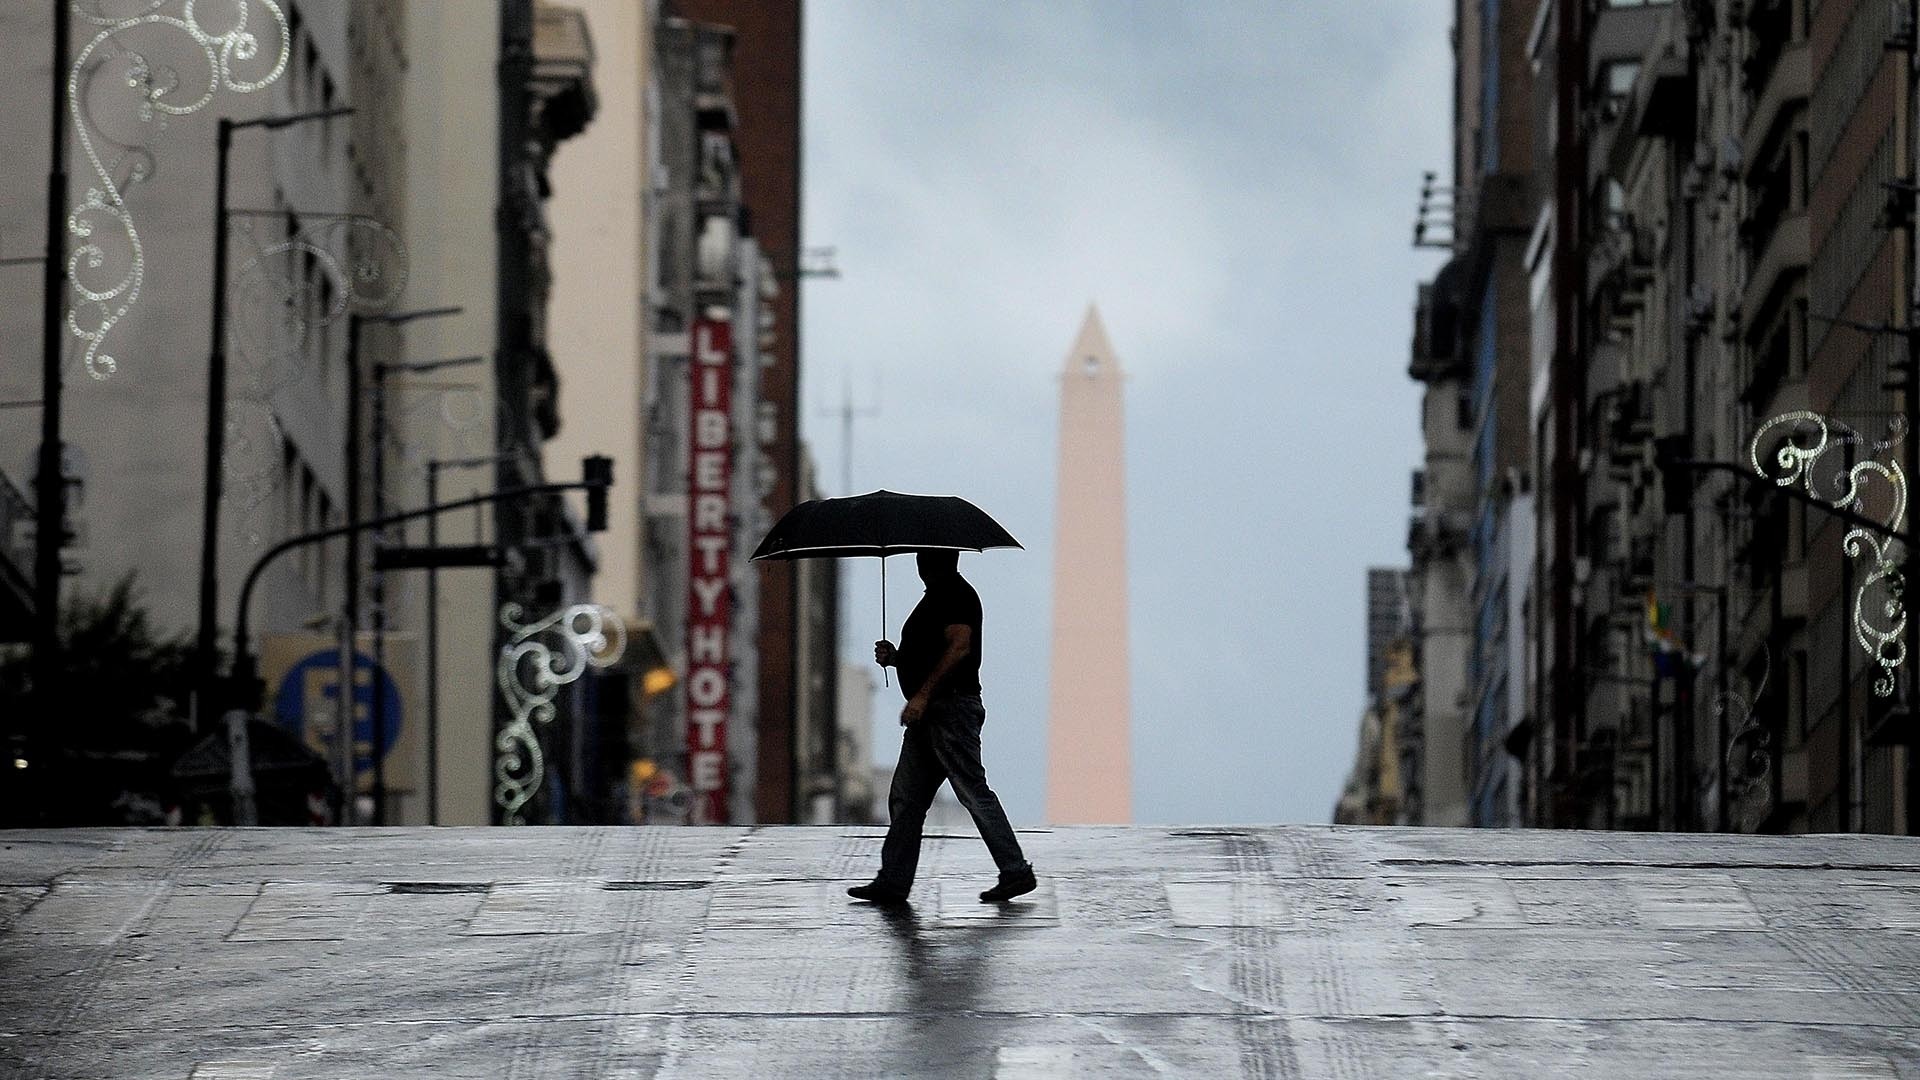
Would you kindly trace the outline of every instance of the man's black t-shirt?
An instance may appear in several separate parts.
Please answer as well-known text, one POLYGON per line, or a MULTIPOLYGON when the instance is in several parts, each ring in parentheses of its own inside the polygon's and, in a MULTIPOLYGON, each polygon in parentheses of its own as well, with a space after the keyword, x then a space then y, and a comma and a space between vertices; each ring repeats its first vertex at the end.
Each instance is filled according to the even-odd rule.
POLYGON ((948 672, 935 692, 939 696, 980 693, 979 671, 982 652, 982 607, 977 592, 961 577, 955 575, 928 585, 925 594, 906 621, 896 659, 902 693, 909 699, 918 692, 946 651, 946 626, 963 624, 971 628, 970 652, 948 672))

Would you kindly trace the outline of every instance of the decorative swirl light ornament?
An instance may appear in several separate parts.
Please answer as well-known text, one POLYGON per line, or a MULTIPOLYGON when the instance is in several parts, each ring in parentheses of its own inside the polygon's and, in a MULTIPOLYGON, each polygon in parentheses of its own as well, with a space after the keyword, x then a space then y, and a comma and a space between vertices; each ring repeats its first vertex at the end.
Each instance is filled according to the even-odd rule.
POLYGON ((254 254, 237 270, 227 296, 232 321, 230 337, 237 360, 228 406, 224 497, 248 517, 247 540, 254 547, 262 542, 261 532, 249 518, 279 488, 281 424, 273 403, 277 394, 302 382, 331 357, 312 358, 314 336, 352 310, 365 315, 388 310, 404 290, 409 271, 408 253, 399 235, 382 221, 364 214, 293 215, 305 224, 269 244, 256 234, 256 218, 243 218, 237 239, 251 240, 254 254))
POLYGON ((247 396, 230 399, 227 404, 223 465, 222 501, 237 506, 249 548, 258 548, 266 541, 255 513, 281 488, 281 445, 286 436, 279 416, 266 401, 257 397, 247 396))
POLYGON ((555 699, 562 688, 578 680, 589 667, 604 668, 617 662, 625 647, 625 630, 618 616, 612 610, 596 604, 576 604, 530 623, 521 624, 522 608, 509 602, 501 607, 499 619, 510 635, 498 659, 496 679, 513 718, 496 737, 494 800, 508 825, 526 824, 521 812, 544 780, 544 760, 535 725, 549 725, 556 715, 555 699))
MULTIPOLYGON (((1870 554, 1868 575, 1856 591, 1851 621, 1856 641, 1881 670, 1872 683, 1876 696, 1892 697, 1896 685, 1895 671, 1905 661, 1907 613, 1903 603, 1904 581, 1896 555, 1905 556, 1888 533, 1906 530, 1907 478, 1897 460, 1882 461, 1870 456, 1834 474, 1834 483, 1843 487, 1836 495, 1821 492, 1815 482, 1815 465, 1834 446, 1866 441, 1855 431, 1810 411, 1786 412, 1763 422, 1756 430, 1750 444, 1750 460, 1756 472, 1772 478, 1781 488, 1803 483, 1811 496, 1833 505, 1860 513, 1864 505, 1864 487, 1875 477, 1889 486, 1892 500, 1882 531, 1858 526, 1850 528, 1842 539, 1842 552, 1851 559, 1870 554), (1770 473, 1761 463, 1762 438, 1775 428, 1785 428, 1783 439, 1772 460, 1781 473, 1770 473), (1814 437, 1811 446, 1802 446, 1794 436, 1810 429, 1814 437), (1868 595, 1875 590, 1884 594, 1875 614, 1868 595)), ((1905 431, 1904 420, 1894 419, 1889 439, 1870 442, 1874 454, 1896 445, 1905 431)))
MULTIPOLYGON (((268 243, 255 233, 259 217, 249 217, 239 231, 253 244, 254 252, 235 274, 228 293, 228 308, 233 317, 232 343, 256 394, 265 396, 304 379, 319 366, 306 361, 315 333, 335 323, 350 311, 365 315, 387 311, 403 292, 409 275, 409 254, 399 234, 380 219, 362 214, 293 214, 300 227, 268 243), (313 275, 295 271, 308 265, 313 267, 313 275)), ((286 220, 276 215, 270 219, 277 225, 286 220)))
POLYGON ((1730 802, 1744 799, 1768 780, 1772 770, 1771 733, 1758 720, 1753 705, 1760 698, 1770 677, 1771 653, 1764 641, 1762 645, 1763 667, 1761 677, 1749 696, 1733 689, 1716 695, 1714 706, 1715 723, 1722 722, 1729 713, 1738 712, 1740 719, 1739 727, 1730 729, 1724 760, 1722 780, 1730 802))
POLYGON ((491 418, 486 397, 478 383, 420 380, 400 383, 393 390, 393 426, 417 435, 402 442, 397 449, 397 469, 409 484, 425 479, 428 461, 434 458, 479 458, 493 450, 492 430, 487 423, 491 418))
POLYGON ((269 86, 285 71, 290 53, 289 23, 276 0, 224 0, 229 14, 224 31, 209 31, 200 19, 207 0, 179 0, 179 15, 163 13, 173 0, 147 0, 129 15, 108 14, 108 0, 74 1, 75 14, 101 28, 74 56, 68 75, 70 111, 80 147, 92 170, 92 182, 68 216, 68 231, 77 241, 69 255, 68 273, 73 295, 66 318, 70 332, 84 343, 82 362, 96 380, 112 376, 119 364, 106 347, 109 334, 138 301, 146 274, 145 251, 125 198, 131 186, 153 177, 157 162, 149 146, 170 117, 193 114, 212 102, 220 90, 249 94, 269 86), (177 69, 155 63, 135 39, 150 32, 182 34, 206 62, 205 88, 179 95, 184 83, 177 69), (124 69, 124 90, 135 91, 137 128, 123 138, 110 133, 90 108, 91 90, 110 86, 110 80, 95 81, 111 67, 124 69), (260 37, 250 28, 252 8, 261 7, 277 26, 278 47, 272 62, 258 78, 241 78, 236 68, 262 58, 260 37))

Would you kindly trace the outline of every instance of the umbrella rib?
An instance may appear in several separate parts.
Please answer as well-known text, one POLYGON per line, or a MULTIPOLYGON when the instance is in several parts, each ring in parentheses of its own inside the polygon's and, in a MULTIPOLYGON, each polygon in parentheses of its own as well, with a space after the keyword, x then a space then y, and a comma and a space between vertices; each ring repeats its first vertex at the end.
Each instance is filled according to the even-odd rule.
POLYGON ((821 551, 856 551, 878 553, 890 551, 904 552, 908 550, 946 550, 982 552, 984 548, 967 545, 945 545, 908 542, 910 543, 877 545, 869 544, 835 544, 783 548, 769 554, 792 554, 821 551))

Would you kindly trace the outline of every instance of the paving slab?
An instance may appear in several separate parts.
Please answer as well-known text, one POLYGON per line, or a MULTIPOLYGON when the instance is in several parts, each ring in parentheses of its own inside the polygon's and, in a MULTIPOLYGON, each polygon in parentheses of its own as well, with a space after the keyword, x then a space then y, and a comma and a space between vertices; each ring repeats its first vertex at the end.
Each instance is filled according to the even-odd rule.
POLYGON ((1920 1078, 1920 839, 1857 836, 1747 837, 1569 832, 1207 826, 1022 829, 1041 888, 1007 906, 978 903, 993 867, 975 835, 929 835, 911 906, 886 910, 850 901, 843 890, 872 876, 882 833, 875 828, 111 829, 0 833, 0 1080, 330 1080, 334 1078, 969 1077, 1609 1077, 1920 1078))

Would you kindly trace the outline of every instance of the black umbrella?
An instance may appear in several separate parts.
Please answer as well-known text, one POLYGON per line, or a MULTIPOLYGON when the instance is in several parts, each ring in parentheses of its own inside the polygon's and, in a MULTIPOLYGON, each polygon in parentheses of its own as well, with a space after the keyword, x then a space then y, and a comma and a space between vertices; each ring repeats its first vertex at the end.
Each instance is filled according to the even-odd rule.
POLYGON ((876 556, 881 558, 883 638, 887 635, 885 558, 890 555, 928 551, 979 551, 999 547, 1021 548, 1020 543, 986 513, 960 497, 904 494, 882 490, 856 496, 808 501, 794 507, 780 518, 752 556, 753 560, 876 556))

